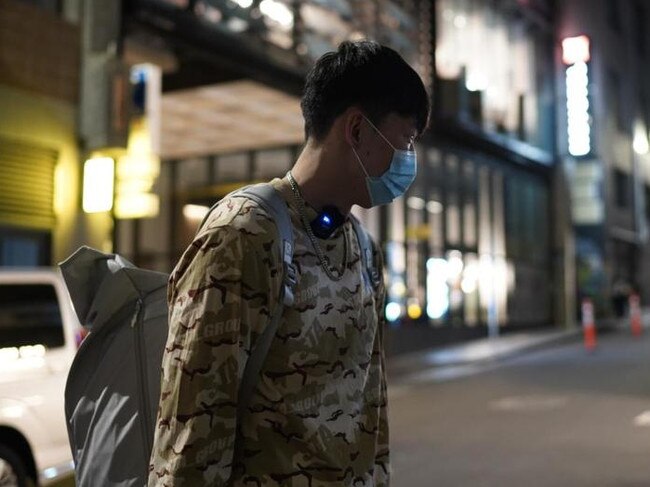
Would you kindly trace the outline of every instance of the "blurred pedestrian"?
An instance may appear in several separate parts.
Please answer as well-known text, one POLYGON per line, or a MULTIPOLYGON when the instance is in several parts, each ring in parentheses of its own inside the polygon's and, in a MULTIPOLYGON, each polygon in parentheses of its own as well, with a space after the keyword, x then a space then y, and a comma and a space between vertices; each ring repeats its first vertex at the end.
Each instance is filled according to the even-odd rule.
POLYGON ((386 383, 382 333, 385 292, 380 251, 374 243, 367 256, 349 209, 355 204, 367 208, 386 204, 403 195, 416 176, 415 139, 426 129, 430 104, 420 77, 395 51, 374 42, 346 42, 320 58, 308 74, 301 105, 305 123, 306 145, 288 176, 270 182, 286 202, 292 223, 295 249, 292 260, 297 271, 293 305, 282 308, 282 318, 263 366, 249 406, 240 417, 237 411, 239 386, 249 354, 277 307, 281 307, 282 258, 273 243, 278 237, 277 227, 263 207, 253 201, 225 199, 213 212, 177 265, 169 281, 170 332, 163 364, 162 391, 150 469, 149 486, 249 485, 266 486, 387 486, 390 478, 386 383))

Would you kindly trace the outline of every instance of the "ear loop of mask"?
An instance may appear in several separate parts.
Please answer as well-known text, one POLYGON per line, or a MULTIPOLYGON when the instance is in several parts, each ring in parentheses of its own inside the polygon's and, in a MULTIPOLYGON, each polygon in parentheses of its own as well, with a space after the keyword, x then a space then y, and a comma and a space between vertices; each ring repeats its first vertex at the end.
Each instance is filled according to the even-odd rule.
POLYGON ((370 177, 368 173, 357 152, 353 146, 351 144, 351 147, 356 158, 364 173, 367 178, 371 178, 370 177))
MULTIPOLYGON (((396 149, 393 145, 378 128, 374 125, 372 121, 364 115, 363 115, 365 119, 375 130, 386 142, 394 151, 398 152, 399 150, 400 149, 396 149)), ((409 148, 404 151, 408 152, 413 152, 414 150, 414 145, 412 139, 410 139, 409 142, 409 148)))

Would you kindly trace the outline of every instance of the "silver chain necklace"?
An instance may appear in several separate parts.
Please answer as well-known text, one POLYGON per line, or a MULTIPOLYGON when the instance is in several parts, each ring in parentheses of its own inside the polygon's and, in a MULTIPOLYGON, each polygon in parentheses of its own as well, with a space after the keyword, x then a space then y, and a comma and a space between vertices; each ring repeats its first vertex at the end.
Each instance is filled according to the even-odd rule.
POLYGON ((347 265, 347 256, 348 252, 347 237, 345 230, 343 235, 344 241, 344 252, 343 257, 342 270, 335 269, 330 264, 329 259, 325 256, 323 251, 320 246, 307 218, 305 204, 297 184, 290 171, 287 174, 287 178, 291 187, 294 197, 303 226, 311 242, 322 268, 329 278, 334 281, 340 281, 342 278, 347 265))

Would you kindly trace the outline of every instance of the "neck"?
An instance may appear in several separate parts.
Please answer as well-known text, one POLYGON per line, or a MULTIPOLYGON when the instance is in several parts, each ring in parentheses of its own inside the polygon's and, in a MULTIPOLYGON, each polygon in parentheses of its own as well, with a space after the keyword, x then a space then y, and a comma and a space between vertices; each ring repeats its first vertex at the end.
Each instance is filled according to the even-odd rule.
POLYGON ((340 158, 326 149, 322 146, 316 147, 312 143, 308 143, 292 169, 291 173, 299 187, 304 200, 317 211, 328 205, 335 206, 345 217, 349 214, 352 205, 348 186, 349 178, 338 166, 340 158))

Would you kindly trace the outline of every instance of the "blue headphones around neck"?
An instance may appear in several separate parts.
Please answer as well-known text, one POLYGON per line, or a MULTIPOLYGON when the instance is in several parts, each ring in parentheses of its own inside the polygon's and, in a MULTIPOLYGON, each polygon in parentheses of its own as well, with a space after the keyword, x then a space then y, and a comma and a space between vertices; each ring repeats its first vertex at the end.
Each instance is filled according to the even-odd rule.
POLYGON ((330 205, 324 207, 318 214, 316 218, 310 223, 311 228, 315 236, 322 239, 326 239, 330 237, 334 231, 338 228, 345 222, 345 218, 335 206, 328 206, 330 205))

